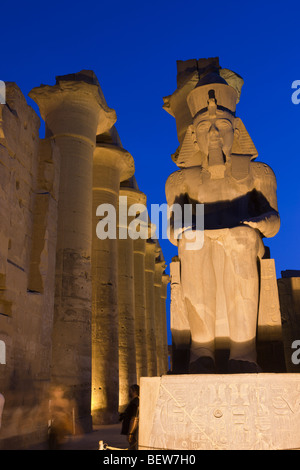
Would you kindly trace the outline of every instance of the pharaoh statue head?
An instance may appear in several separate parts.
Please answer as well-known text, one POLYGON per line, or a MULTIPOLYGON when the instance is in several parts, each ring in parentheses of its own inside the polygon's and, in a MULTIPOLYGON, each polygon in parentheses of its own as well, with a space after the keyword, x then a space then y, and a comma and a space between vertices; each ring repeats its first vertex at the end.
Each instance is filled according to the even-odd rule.
POLYGON ((231 160, 232 156, 245 156, 249 159, 257 158, 257 151, 241 119, 236 117, 236 106, 239 101, 243 83, 243 79, 236 73, 220 67, 218 58, 183 61, 179 61, 177 79, 178 89, 171 95, 164 98, 164 109, 176 118, 178 138, 180 145, 172 158, 179 167, 187 167, 201 164, 203 166, 224 165, 231 160))
POLYGON ((235 121, 235 112, 238 99, 237 91, 232 87, 218 74, 213 72, 200 79, 196 87, 187 95, 187 102, 193 121, 193 127, 195 138, 200 151, 206 158, 210 155, 214 155, 219 154, 222 158, 224 163, 229 160, 234 139, 235 121))

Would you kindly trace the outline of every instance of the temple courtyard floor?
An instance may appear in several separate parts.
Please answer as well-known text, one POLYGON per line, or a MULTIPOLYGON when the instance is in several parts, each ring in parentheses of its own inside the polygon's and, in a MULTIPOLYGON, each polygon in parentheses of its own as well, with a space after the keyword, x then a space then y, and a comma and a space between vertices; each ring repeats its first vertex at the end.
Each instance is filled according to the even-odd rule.
MULTIPOLYGON (((99 450, 99 441, 102 441, 107 444, 111 447, 119 449, 126 449, 128 445, 126 436, 120 434, 121 430, 121 424, 115 424, 113 425, 109 425, 95 426, 92 432, 81 435, 69 436, 65 438, 60 447, 59 450, 99 450)), ((48 450, 47 445, 43 444, 38 446, 31 447, 29 450, 48 450)))

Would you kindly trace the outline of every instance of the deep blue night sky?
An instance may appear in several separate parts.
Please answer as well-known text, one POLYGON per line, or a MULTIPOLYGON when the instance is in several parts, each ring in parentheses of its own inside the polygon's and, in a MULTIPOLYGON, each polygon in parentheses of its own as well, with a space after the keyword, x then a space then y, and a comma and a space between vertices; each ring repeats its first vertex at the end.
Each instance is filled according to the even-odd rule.
MULTIPOLYGON (((116 125, 123 145, 135 158, 137 184, 148 197, 148 206, 165 202, 164 184, 169 174, 177 169, 170 156, 178 146, 175 120, 162 109, 163 97, 172 93, 176 87, 176 60, 219 56, 221 66, 235 71, 244 78, 241 100, 237 107, 237 115, 241 117, 259 153, 258 161, 263 161, 272 167, 277 177, 279 210, 282 224, 279 234, 266 242, 276 262, 277 274, 286 269, 300 269, 299 239, 300 175, 300 106, 292 103, 292 82, 300 79, 300 59, 299 55, 300 33, 300 2, 246 1, 226 1, 204 2, 195 0, 125 1, 92 1, 86 2, 55 0, 47 3, 37 1, 7 2, 1 5, 1 58, 0 79, 16 82, 26 96, 32 88, 41 84, 55 84, 55 76, 91 68, 96 74, 109 106, 116 110, 118 118, 116 125)), ((167 264, 176 253, 176 248, 164 239, 161 243, 167 264)), ((37 110, 33 101, 28 98, 28 102, 37 110)))

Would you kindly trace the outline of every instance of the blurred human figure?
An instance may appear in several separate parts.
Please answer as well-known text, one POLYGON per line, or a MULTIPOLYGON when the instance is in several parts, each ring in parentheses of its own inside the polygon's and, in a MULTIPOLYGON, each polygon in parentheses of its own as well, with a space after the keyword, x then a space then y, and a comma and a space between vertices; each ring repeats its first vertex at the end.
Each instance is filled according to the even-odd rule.
POLYGON ((122 422, 122 427, 121 434, 126 435, 129 443, 129 450, 138 450, 138 432, 139 410, 139 387, 136 383, 130 387, 129 392, 130 402, 124 412, 120 414, 120 419, 122 422))
POLYGON ((54 450, 58 449, 61 445, 64 439, 67 435, 72 434, 73 422, 73 411, 72 402, 64 396, 64 390, 61 386, 56 386, 53 390, 51 394, 51 399, 49 405, 50 420, 50 424, 48 438, 49 449, 54 450))
POLYGON ((1 430, 2 419, 2 415, 5 402, 5 400, 4 396, 0 393, 0 428, 1 430))

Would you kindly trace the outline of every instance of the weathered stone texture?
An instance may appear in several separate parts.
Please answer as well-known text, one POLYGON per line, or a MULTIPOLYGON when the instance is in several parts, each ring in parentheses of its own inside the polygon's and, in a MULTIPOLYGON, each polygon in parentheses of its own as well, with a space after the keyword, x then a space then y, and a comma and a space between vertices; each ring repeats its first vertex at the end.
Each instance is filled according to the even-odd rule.
POLYGON ((119 194, 128 196, 128 205, 146 202, 146 196, 139 190, 133 177, 135 169, 133 157, 123 148, 115 128, 116 112, 108 107, 96 77, 90 70, 57 78, 54 86, 42 85, 29 93, 37 103, 46 128, 45 138, 39 138, 40 120, 15 84, 6 83, 7 104, 0 107, 0 318, 1 361, 0 389, 5 398, 0 439, 0 448, 22 448, 47 439, 47 427, 52 403, 57 393, 66 393, 62 400, 70 405, 73 416, 72 431, 78 433, 92 430, 92 422, 106 424, 118 422, 118 411, 127 404, 130 384, 139 383, 141 377, 166 371, 167 359, 165 303, 166 293, 160 272, 156 282, 154 275, 156 244, 152 244, 145 263, 147 240, 117 237, 103 240, 97 237, 97 206, 107 203, 112 205, 118 218, 119 194))
POLYGON ((221 366, 222 372, 241 370, 245 372, 261 371, 261 366, 258 362, 256 344, 258 323, 258 339, 271 342, 280 340, 281 325, 276 284, 274 261, 265 259, 265 248, 262 240, 276 235, 280 227, 276 190, 276 178, 271 168, 264 163, 254 161, 258 154, 254 144, 241 119, 236 117, 236 108, 244 81, 239 75, 232 71, 220 67, 218 58, 198 59, 177 62, 177 88, 173 94, 164 99, 164 107, 176 120, 178 140, 180 144, 173 157, 179 169, 169 176, 165 188, 168 205, 179 204, 184 212, 182 227, 177 226, 175 217, 171 218, 170 240, 178 249, 177 273, 173 283, 172 310, 171 328, 174 340, 174 365, 180 369, 189 361, 185 371, 191 373, 216 372, 221 366), (230 351, 227 366, 219 361, 219 351, 230 351), (196 239, 198 243, 191 243, 191 234, 196 239), (188 332, 190 332, 190 345, 188 345, 188 332), (262 269, 259 273, 258 261, 262 269))
MULTIPOLYGON (((92 255, 92 281, 93 285, 92 320, 92 407, 93 422, 101 424, 106 423, 113 423, 118 421, 119 394, 119 384, 120 370, 126 375, 127 364, 124 360, 123 354, 126 349, 126 332, 122 335, 120 343, 119 328, 124 320, 124 314, 119 318, 119 303, 122 298, 125 308, 124 297, 119 296, 119 282, 123 283, 126 272, 126 267, 122 265, 119 277, 118 264, 118 258, 121 254, 118 250, 118 238, 111 238, 99 239, 96 233, 97 224, 100 219, 96 217, 97 207, 102 204, 109 204, 114 207, 118 215, 118 202, 120 182, 132 176, 134 172, 134 162, 132 156, 125 150, 114 143, 106 144, 102 141, 103 137, 98 136, 98 142, 94 153, 93 170, 93 232, 92 255), (120 358, 119 355, 119 344, 122 345, 120 358)), ((121 385, 123 395, 121 400, 123 404, 127 379, 125 385, 121 385)))
POLYGON ((157 367, 156 344, 155 314, 155 298, 154 283, 155 263, 157 247, 156 243, 152 240, 148 240, 146 244, 145 269, 145 281, 146 303, 146 320, 147 342, 147 352, 148 372, 148 376, 152 377, 157 375, 157 367))
POLYGON ((282 321, 282 334, 283 340, 285 361, 287 372, 293 372, 295 373, 300 372, 300 354, 297 354, 297 349, 299 349, 300 331, 300 272, 296 273, 290 273, 282 272, 282 277, 278 281, 278 287, 282 321), (293 346, 294 341, 297 341, 296 345, 293 346), (296 356, 294 360, 292 360, 294 356, 296 356))
POLYGON ((141 379, 139 450, 266 450, 300 449, 299 425, 300 411, 300 376, 296 374, 246 374, 200 375, 177 375, 141 379))
POLYGON ((14 437, 18 436, 19 446, 28 435, 33 439, 46 439, 48 390, 50 380, 51 352, 51 336, 53 317, 57 211, 57 188, 58 182, 59 154, 55 143, 39 139, 39 118, 28 104, 16 84, 8 83, 7 88, 7 105, 1 105, 0 174, 1 223, 0 264, 1 289, 0 294, 0 335, 6 346, 6 366, 1 366, 0 387, 4 394, 5 402, 1 433, 1 441, 6 447, 13 446, 14 437))
POLYGON ((148 375, 147 348, 146 317, 146 304, 145 281, 145 264, 146 244, 146 240, 142 239, 134 240, 134 262, 135 304, 135 327, 136 331, 135 335, 136 343, 136 356, 137 382, 139 383, 141 377, 148 375))
POLYGON ((155 326, 156 346, 157 368, 157 375, 161 375, 167 372, 165 369, 165 365, 164 358, 165 360, 164 351, 164 330, 162 312, 161 290, 162 288, 162 275, 164 270, 166 266, 165 262, 158 259, 155 264, 154 281, 155 310, 155 326))
POLYGON ((162 342, 162 374, 166 374, 169 369, 169 363, 168 358, 169 354, 168 349, 168 336, 167 331, 168 327, 167 322, 167 318, 166 303, 168 292, 168 285, 170 282, 170 276, 164 273, 163 273, 162 277, 161 294, 161 310, 162 342))

